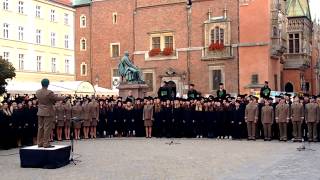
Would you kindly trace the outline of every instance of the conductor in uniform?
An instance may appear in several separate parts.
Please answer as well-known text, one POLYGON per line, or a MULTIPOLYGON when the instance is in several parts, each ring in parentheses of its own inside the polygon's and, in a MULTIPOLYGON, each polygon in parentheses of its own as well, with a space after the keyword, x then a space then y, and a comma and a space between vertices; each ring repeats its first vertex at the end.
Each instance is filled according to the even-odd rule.
POLYGON ((49 83, 49 79, 43 79, 41 82, 42 88, 40 89, 36 92, 36 96, 38 100, 39 103, 37 115, 38 117, 38 147, 51 148, 55 146, 50 145, 49 141, 50 139, 50 135, 54 121, 54 114, 55 116, 54 109, 54 105, 56 101, 64 100, 66 98, 62 97, 59 97, 52 92, 52 91, 48 90, 49 83))

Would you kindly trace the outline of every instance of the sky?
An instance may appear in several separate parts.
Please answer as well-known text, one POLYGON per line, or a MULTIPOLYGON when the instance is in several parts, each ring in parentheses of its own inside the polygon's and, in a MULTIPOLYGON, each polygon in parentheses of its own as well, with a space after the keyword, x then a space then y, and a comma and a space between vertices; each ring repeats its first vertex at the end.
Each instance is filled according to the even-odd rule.
POLYGON ((310 6, 312 19, 313 21, 315 17, 318 19, 320 19, 320 0, 309 0, 310 2, 310 6))

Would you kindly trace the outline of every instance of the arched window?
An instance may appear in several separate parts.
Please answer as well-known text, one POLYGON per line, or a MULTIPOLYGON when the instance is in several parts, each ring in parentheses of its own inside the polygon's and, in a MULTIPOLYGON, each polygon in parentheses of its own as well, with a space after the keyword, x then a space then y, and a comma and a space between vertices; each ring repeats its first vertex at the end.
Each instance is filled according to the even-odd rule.
POLYGON ((86 51, 86 39, 85 38, 81 38, 80 43, 80 50, 82 51, 86 51))
POLYGON ((86 26, 86 16, 85 15, 81 15, 80 18, 80 28, 85 28, 86 26))
POLYGON ((87 76, 87 64, 83 62, 82 61, 80 68, 81 77, 82 76, 87 76))

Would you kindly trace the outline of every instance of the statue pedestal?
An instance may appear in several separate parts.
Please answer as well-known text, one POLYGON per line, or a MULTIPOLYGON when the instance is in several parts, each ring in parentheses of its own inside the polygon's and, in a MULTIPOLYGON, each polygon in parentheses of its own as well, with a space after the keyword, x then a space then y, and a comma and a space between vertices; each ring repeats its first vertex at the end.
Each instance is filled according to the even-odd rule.
POLYGON ((142 84, 132 83, 134 84, 126 83, 119 83, 121 84, 117 87, 119 90, 119 96, 124 98, 128 96, 128 92, 131 91, 132 91, 132 95, 136 98, 141 98, 145 97, 145 96, 148 86, 147 84, 142 84))

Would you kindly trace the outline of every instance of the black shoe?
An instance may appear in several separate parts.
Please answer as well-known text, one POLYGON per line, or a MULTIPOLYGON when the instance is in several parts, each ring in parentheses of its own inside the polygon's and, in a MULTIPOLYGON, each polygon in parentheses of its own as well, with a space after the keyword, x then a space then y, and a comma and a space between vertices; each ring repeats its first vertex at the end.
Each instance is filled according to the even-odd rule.
POLYGON ((43 148, 54 148, 56 146, 50 145, 45 147, 43 148))

